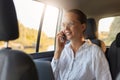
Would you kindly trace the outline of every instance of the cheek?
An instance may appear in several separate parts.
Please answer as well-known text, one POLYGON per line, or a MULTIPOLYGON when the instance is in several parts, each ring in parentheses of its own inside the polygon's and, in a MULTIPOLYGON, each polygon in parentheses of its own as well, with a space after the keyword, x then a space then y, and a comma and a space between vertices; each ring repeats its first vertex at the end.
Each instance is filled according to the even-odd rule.
POLYGON ((70 29, 70 31, 74 34, 82 33, 83 31, 81 27, 82 26, 77 25, 76 26, 72 26, 70 29))
POLYGON ((72 30, 76 33, 80 33, 81 32, 81 28, 80 27, 76 27, 72 30))
POLYGON ((76 31, 76 29, 75 28, 70 28, 70 30, 72 33, 73 35, 76 31))
POLYGON ((81 33, 79 29, 78 28, 75 28, 71 29, 72 35, 74 35, 74 36, 79 34, 80 33, 81 33))
POLYGON ((74 34, 77 36, 82 36, 83 34, 83 30, 81 28, 77 28, 74 30, 74 34))

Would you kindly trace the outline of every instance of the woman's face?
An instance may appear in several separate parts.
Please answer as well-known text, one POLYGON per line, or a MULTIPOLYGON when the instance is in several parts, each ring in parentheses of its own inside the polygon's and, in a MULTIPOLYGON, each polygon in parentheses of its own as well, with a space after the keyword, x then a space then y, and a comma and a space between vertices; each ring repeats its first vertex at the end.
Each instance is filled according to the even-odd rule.
POLYGON ((83 33, 86 27, 85 24, 81 24, 80 20, 79 22, 78 19, 78 15, 72 12, 69 12, 64 15, 63 24, 63 31, 66 36, 68 40, 72 40, 82 38, 83 37, 83 33))

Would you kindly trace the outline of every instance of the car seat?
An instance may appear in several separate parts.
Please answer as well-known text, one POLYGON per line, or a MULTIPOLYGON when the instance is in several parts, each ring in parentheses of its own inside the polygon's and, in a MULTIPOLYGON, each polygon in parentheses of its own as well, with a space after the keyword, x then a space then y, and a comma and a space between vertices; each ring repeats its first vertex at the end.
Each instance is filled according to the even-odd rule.
POLYGON ((118 33, 115 40, 113 41, 108 51, 108 54, 106 56, 108 60, 109 64, 112 77, 113 80, 116 80, 116 78, 118 74, 120 71, 120 33, 118 33))
POLYGON ((38 80, 38 76, 36 67, 31 57, 24 52, 18 50, 14 50, 8 47, 8 43, 10 40, 14 40, 18 38, 19 36, 19 32, 17 18, 15 9, 14 5, 13 0, 0 0, 0 41, 3 41, 7 43, 6 47, 1 49, 0 50, 0 80, 38 80))
POLYGON ((37 59, 35 60, 34 61, 36 65, 39 77, 39 80, 55 80, 54 75, 52 70, 51 63, 50 61, 46 61, 37 59))
POLYGON ((93 43, 97 45, 102 48, 103 51, 105 52, 106 49, 105 44, 104 42, 97 38, 96 31, 97 33, 97 28, 95 19, 91 18, 87 19, 87 27, 85 31, 85 38, 88 39, 93 43))

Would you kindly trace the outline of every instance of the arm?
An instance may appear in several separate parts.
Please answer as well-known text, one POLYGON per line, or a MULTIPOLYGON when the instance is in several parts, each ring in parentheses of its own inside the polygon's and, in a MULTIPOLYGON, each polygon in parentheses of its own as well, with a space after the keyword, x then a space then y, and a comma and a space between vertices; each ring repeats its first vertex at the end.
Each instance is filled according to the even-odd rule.
POLYGON ((96 80, 112 80, 111 77, 111 76, 108 63, 105 56, 101 50, 99 48, 95 54, 97 55, 95 55, 94 66, 95 70, 94 68, 95 72, 95 74, 96 80))
POLYGON ((54 74, 55 78, 58 78, 59 72, 59 60, 61 56, 61 54, 65 45, 66 41, 65 39, 63 42, 62 38, 64 33, 62 31, 58 33, 56 37, 56 49, 52 60, 51 64, 54 74))

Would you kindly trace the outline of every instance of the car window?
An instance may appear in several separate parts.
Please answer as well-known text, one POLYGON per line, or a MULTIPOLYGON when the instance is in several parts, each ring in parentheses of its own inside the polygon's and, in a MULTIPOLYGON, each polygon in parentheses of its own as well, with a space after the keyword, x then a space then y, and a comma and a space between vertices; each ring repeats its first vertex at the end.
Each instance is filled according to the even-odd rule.
MULTIPOLYGON (((42 27, 41 34, 39 48, 39 52, 42 52, 54 50, 54 45, 56 29, 57 22, 59 9, 53 6, 47 5, 48 4, 43 4, 43 3, 32 0, 13 0, 14 2, 17 15, 18 22, 19 28, 19 38, 15 40, 11 41, 10 41, 8 46, 12 48, 13 49, 21 50, 27 53, 35 53, 36 49, 37 40, 39 28, 42 27), (40 23, 42 19, 41 19, 43 11, 45 11, 44 15, 43 20, 42 26, 40 26, 40 23)), ((5 42, 0 42, 0 48, 3 48, 6 44, 3 43, 5 42)))
POLYGON ((42 27, 42 32, 40 40, 40 43, 39 52, 52 51, 54 50, 55 39, 56 29, 58 17, 59 12, 58 14, 59 10, 59 9, 55 7, 51 6, 47 6, 45 13, 45 14, 42 27))
POLYGON ((117 34, 118 33, 120 32, 120 16, 115 16, 117 17, 112 17, 104 18, 99 21, 98 31, 99 35, 99 39, 103 40, 105 42, 106 46, 110 46, 113 41, 114 41, 117 34))

